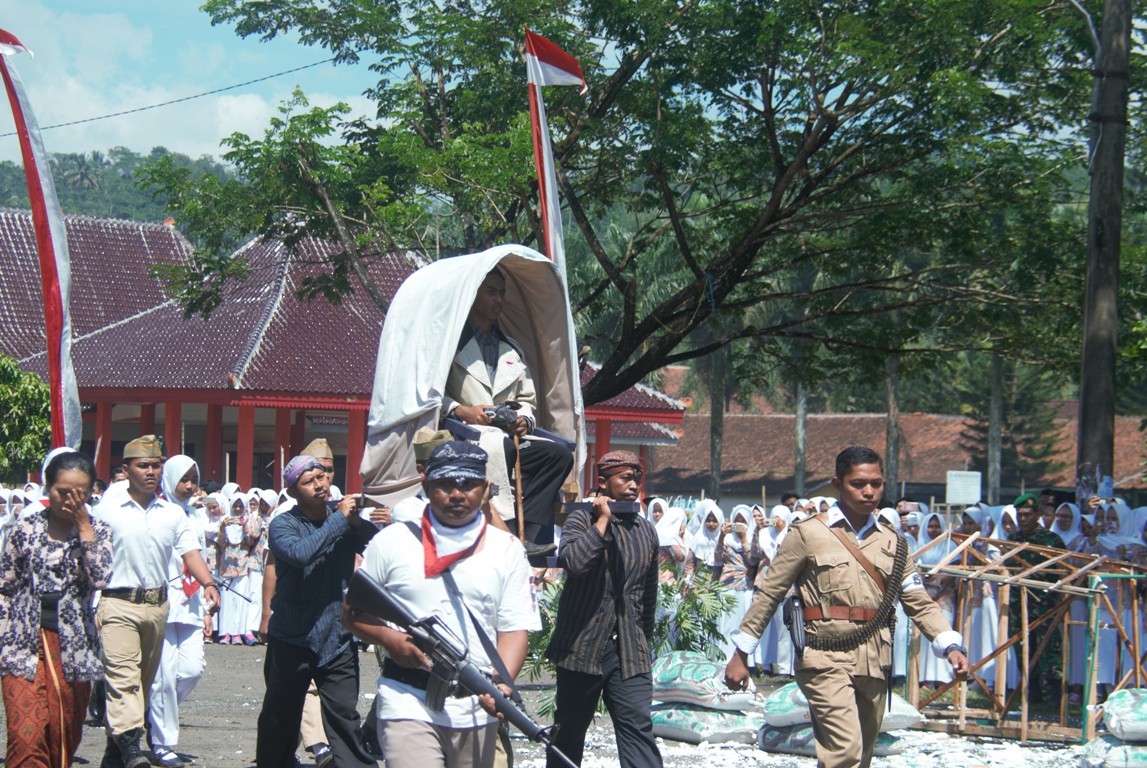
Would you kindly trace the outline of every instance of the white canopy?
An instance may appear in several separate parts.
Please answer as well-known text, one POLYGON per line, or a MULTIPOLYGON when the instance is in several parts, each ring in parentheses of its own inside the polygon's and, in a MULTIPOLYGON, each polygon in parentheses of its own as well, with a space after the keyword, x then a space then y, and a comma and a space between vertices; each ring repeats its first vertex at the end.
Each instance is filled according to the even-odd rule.
POLYGON ((399 288, 386 315, 380 339, 368 426, 368 439, 361 468, 364 492, 377 502, 390 504, 417 493, 419 484, 413 449, 413 433, 425 426, 437 427, 447 377, 470 309, 482 280, 496 266, 506 277, 506 299, 498 326, 520 344, 537 392, 536 425, 576 442, 575 479, 579 479, 585 456, 584 425, 574 328, 567 294, 556 267, 544 255, 521 245, 504 245, 471 255, 442 259, 412 273, 399 288))

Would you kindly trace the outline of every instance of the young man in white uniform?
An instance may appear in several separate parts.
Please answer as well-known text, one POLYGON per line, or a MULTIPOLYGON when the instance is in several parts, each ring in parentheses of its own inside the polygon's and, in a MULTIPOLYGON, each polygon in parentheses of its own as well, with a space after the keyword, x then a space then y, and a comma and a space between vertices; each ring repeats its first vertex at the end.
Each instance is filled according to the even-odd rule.
POLYGON ((148 435, 127 443, 123 456, 128 485, 125 494, 108 494, 92 513, 112 527, 114 556, 112 576, 100 599, 97 613, 105 659, 107 746, 102 765, 106 768, 142 768, 151 764, 138 747, 147 719, 147 701, 162 651, 168 614, 168 570, 173 551, 180 555, 190 574, 201 584, 208 611, 216 611, 221 598, 199 549, 199 540, 184 509, 155 495, 163 466, 161 445, 155 436, 148 435))

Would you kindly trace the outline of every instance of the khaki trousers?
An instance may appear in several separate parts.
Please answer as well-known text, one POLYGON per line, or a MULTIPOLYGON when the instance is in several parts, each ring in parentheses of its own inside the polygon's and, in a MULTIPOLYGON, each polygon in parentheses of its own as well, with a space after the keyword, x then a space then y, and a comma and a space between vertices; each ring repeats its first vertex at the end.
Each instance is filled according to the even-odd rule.
POLYGON ((328 744, 327 737, 324 730, 321 715, 321 706, 317 686, 312 678, 309 684, 304 701, 300 731, 300 740, 304 748, 310 748, 318 744, 328 744))
POLYGON ((146 723, 148 698, 161 656, 168 613, 168 604, 156 605, 138 604, 110 597, 100 597, 97 613, 104 658, 106 691, 106 717, 109 733, 114 737, 134 729, 143 729, 146 723))
POLYGON ((386 768, 490 768, 494 762, 497 725, 468 729, 453 729, 413 720, 379 720, 379 740, 384 753, 386 768))
POLYGON ((886 679, 863 676, 854 676, 843 670, 796 671, 796 682, 808 700, 816 744, 818 768, 869 768, 883 718, 887 692, 886 679))

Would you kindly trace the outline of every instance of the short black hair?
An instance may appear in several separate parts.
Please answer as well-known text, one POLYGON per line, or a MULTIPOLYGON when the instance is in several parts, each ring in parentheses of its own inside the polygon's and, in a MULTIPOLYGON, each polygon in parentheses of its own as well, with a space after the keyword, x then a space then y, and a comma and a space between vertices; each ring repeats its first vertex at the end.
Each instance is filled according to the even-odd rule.
POLYGON ((56 455, 47 465, 44 472, 45 481, 47 488, 55 485, 60 471, 79 471, 84 473, 89 477, 88 488, 90 490, 96 478, 96 468, 91 458, 79 452, 66 452, 56 455))
POLYGON ((223 485, 217 480, 206 480, 201 483, 201 489, 207 494, 216 493, 220 491, 223 485))
POLYGON ((852 467, 864 464, 877 464, 883 473, 883 465, 882 458, 873 450, 864 446, 851 446, 838 453, 835 462, 835 477, 842 480, 852 467))
POLYGON ((505 281, 505 276, 498 266, 494 266, 487 274, 487 276, 491 275, 495 275, 505 281))
POLYGON ((792 499, 798 499, 800 498, 798 494, 792 491, 788 491, 781 495, 781 503, 784 504, 787 500, 792 499))

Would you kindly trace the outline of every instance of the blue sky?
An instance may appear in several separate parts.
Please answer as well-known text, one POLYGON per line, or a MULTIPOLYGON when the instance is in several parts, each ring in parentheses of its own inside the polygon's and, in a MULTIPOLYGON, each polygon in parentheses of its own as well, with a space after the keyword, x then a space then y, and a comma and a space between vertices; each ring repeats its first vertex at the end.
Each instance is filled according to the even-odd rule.
MULTIPOLYGON (((301 46, 294 38, 263 42, 256 38, 240 39, 229 26, 213 27, 196 0, 0 0, 0 27, 17 36, 35 55, 13 56, 7 61, 20 72, 41 127, 137 108, 236 84, 328 58, 326 50, 301 46)), ((206 154, 218 155, 220 140, 234 131, 259 136, 282 101, 299 85, 314 104, 349 103, 355 115, 373 115, 372 104, 360 94, 376 80, 363 63, 352 67, 327 64, 208 97, 127 116, 42 132, 48 152, 81 152, 121 146, 143 153, 158 145, 196 157, 206 154)), ((0 160, 19 160, 19 150, 15 136, 0 137, 0 160)), ((0 134, 12 131, 11 113, 6 100, 0 107, 0 134)))

